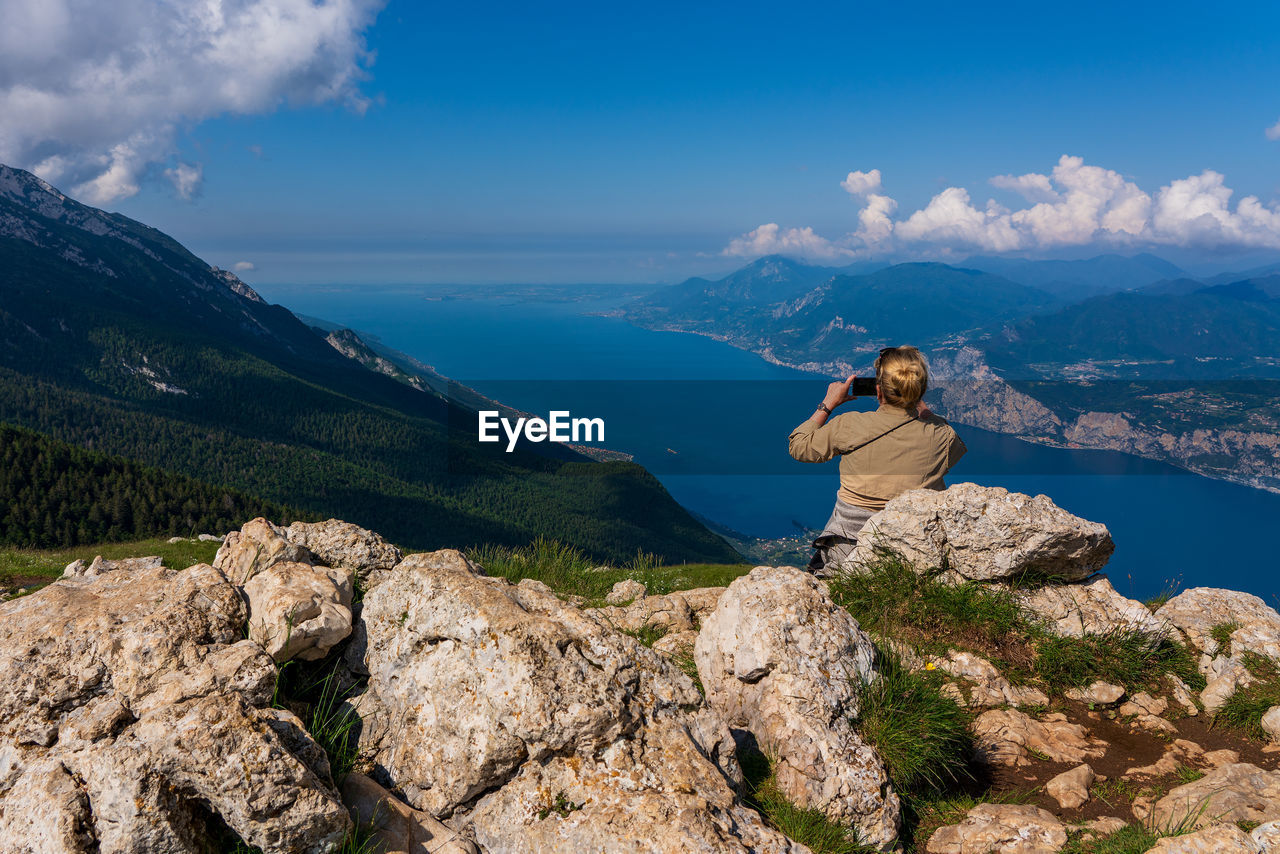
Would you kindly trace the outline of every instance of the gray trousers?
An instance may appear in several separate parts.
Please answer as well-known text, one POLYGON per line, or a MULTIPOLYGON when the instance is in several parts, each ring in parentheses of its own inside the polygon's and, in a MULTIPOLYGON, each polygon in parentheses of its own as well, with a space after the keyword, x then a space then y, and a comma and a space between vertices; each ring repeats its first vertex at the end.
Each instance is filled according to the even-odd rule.
POLYGON ((831 516, 820 534, 813 542, 814 553, 808 565, 808 570, 821 577, 831 577, 838 569, 848 558, 857 544, 857 537, 867 522, 877 511, 849 504, 837 499, 831 516))

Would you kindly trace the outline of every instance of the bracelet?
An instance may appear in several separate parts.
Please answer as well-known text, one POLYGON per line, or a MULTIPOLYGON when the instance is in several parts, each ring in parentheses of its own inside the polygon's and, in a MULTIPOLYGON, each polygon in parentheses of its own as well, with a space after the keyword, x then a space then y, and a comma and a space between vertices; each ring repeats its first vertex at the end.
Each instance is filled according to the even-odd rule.
POLYGON ((833 413, 832 409, 828 408, 825 403, 825 400, 819 404, 817 408, 825 412, 829 415, 833 413))

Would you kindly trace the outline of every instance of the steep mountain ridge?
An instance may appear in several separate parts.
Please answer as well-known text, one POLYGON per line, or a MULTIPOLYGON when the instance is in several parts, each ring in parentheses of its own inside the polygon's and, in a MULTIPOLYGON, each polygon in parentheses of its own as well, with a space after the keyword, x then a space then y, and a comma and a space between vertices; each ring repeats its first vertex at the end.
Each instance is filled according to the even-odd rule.
POLYGON ((0 200, 0 419, 79 446, 115 454, 310 511, 381 521, 387 533, 405 543, 426 546, 494 541, 520 545, 542 534, 563 539, 605 559, 625 560, 641 549, 677 560, 737 560, 731 548, 697 522, 644 469, 625 463, 596 464, 567 447, 547 444, 509 454, 475 443, 475 413, 454 405, 446 396, 380 374, 342 353, 282 306, 270 305, 230 273, 209 267, 170 238, 125 217, 94 210, 64 196, 34 176, 4 167, 0 200))

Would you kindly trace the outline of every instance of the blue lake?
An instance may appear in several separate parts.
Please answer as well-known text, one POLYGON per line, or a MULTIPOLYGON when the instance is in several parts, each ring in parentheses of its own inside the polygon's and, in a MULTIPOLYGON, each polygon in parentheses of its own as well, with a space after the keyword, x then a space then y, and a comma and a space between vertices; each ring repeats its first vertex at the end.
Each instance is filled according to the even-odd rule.
MULTIPOLYGON (((836 462, 817 466, 795 463, 786 453, 786 434, 811 413, 824 391, 827 379, 770 364, 756 356, 702 336, 639 329, 620 320, 591 314, 612 308, 619 300, 548 301, 501 298, 439 299, 439 288, 276 287, 262 289, 264 296, 295 311, 364 331, 505 403, 529 411, 569 410, 573 415, 605 418, 607 446, 628 452, 657 475, 676 499, 696 513, 750 535, 772 537, 795 534, 797 524, 819 527, 829 514, 837 483, 836 462)), ((1276 604, 1280 586, 1273 538, 1280 515, 1280 495, 1192 475, 1174 467, 1112 452, 1048 448, 958 425, 970 451, 948 478, 1048 496, 1069 511, 1108 525, 1118 546, 1107 572, 1119 591, 1144 599, 1170 587, 1215 586, 1251 591, 1276 604)))

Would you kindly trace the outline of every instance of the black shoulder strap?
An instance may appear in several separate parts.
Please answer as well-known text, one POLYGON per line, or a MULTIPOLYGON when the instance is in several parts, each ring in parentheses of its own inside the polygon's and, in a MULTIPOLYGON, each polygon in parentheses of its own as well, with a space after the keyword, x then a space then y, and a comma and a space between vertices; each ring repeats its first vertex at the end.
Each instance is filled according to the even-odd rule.
POLYGON ((908 423, 919 419, 915 416, 910 416, 907 420, 900 423, 878 435, 860 444, 844 453, 851 454, 886 436, 908 423))

